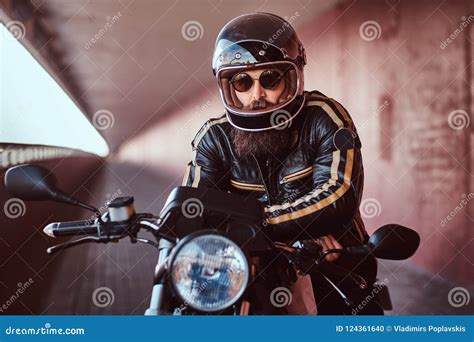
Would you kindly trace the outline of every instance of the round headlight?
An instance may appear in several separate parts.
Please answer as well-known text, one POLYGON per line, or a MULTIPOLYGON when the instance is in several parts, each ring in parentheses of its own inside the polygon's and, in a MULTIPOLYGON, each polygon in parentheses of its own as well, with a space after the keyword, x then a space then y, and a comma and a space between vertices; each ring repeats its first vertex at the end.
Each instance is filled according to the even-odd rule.
POLYGON ((177 293, 184 302, 184 304, 201 311, 219 311, 232 305, 241 297, 248 283, 249 271, 247 259, 243 252, 233 241, 218 235, 200 235, 192 239, 179 248, 172 260, 171 267, 172 283, 177 293))

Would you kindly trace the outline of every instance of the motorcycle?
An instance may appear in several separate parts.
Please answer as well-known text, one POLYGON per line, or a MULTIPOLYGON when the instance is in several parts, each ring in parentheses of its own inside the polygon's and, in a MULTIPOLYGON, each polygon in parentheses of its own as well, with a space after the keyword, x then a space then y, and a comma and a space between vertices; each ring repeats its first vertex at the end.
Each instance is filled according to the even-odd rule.
MULTIPOLYGON (((145 243, 160 251, 154 273, 154 280, 150 303, 144 315, 217 315, 287 314, 288 310, 270 294, 269 284, 284 284, 289 287, 301 276, 319 272, 327 254, 336 253, 363 256, 372 255, 381 259, 402 260, 411 257, 419 247, 420 237, 415 231, 397 224, 388 224, 376 230, 365 245, 322 251, 320 245, 313 240, 298 241, 293 244, 273 241, 265 234, 263 222, 264 212, 263 204, 257 200, 244 198, 239 195, 215 190, 179 186, 173 189, 159 215, 135 212, 134 197, 128 196, 115 198, 108 205, 108 210, 101 215, 98 209, 75 198, 56 187, 56 176, 42 166, 25 164, 9 168, 5 175, 5 186, 11 195, 26 201, 50 200, 65 203, 86 209, 96 213, 96 219, 50 223, 44 229, 44 233, 51 237, 75 237, 75 239, 47 248, 47 253, 52 254, 85 243, 112 243, 128 237, 132 243, 145 243), (276 271, 267 267, 271 263, 285 266, 276 271), (151 232, 152 240, 138 235, 143 231, 151 232)), ((323 278, 337 291, 350 310, 355 305, 329 277, 322 273, 323 278)), ((350 276, 356 286, 363 288, 368 286, 363 278, 355 274, 350 276)), ((386 308, 390 307, 390 298, 385 297, 386 308)))

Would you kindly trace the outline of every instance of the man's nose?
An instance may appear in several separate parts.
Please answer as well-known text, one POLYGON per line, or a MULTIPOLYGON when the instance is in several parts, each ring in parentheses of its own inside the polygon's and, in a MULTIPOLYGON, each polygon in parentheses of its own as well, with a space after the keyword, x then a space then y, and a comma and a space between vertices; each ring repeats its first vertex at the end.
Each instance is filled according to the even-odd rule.
POLYGON ((260 84, 259 79, 255 80, 254 81, 252 96, 254 100, 259 100, 264 97, 265 97, 265 93, 264 89, 260 84))

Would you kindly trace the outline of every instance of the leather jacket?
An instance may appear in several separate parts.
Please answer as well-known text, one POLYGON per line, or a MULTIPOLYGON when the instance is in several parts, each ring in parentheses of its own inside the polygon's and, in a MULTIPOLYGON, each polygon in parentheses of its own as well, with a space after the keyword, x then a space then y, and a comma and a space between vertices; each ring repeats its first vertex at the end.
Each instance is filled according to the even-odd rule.
POLYGON ((241 158, 235 152, 230 134, 231 126, 225 115, 208 120, 199 131, 192 142, 192 159, 187 166, 182 185, 197 187, 208 187, 255 197, 265 204, 266 219, 263 227, 274 240, 284 241, 301 240, 332 234, 343 246, 356 245, 366 242, 368 237, 359 210, 363 187, 364 177, 361 153, 361 143, 352 119, 341 104, 317 91, 304 93, 305 99, 305 106, 286 129, 290 129, 293 139, 290 152, 281 157, 269 156, 260 160, 252 156, 241 158))

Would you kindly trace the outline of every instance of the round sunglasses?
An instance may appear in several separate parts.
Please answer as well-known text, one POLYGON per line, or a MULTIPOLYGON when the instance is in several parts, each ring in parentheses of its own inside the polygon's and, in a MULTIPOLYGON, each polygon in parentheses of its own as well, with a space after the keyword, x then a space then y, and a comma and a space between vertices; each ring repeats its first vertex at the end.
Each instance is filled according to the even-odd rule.
MULTIPOLYGON (((286 72, 281 72, 278 70, 273 69, 269 69, 262 72, 258 79, 260 84, 264 89, 271 90, 277 87, 280 83, 283 77, 286 72)), ((251 76, 246 73, 242 72, 234 75, 230 82, 236 91, 241 92, 245 92, 251 89, 254 80, 251 76)))

